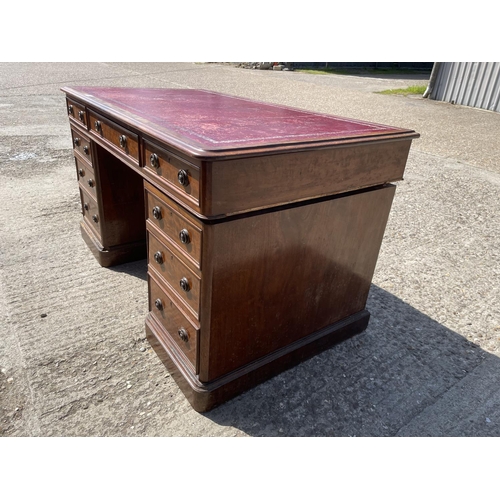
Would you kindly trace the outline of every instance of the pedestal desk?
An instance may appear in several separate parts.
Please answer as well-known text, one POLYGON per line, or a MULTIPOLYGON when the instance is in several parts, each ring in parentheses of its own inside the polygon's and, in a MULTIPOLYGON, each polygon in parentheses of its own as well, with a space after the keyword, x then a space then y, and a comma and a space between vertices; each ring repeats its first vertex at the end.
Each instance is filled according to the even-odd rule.
POLYGON ((413 131, 278 106, 203 90, 131 88, 65 87, 82 210, 81 234, 102 267, 148 257, 149 312, 146 321, 147 338, 197 412, 206 411, 241 392, 366 328, 369 317, 366 301, 395 190, 389 182, 401 180, 412 140, 419 136, 413 131))

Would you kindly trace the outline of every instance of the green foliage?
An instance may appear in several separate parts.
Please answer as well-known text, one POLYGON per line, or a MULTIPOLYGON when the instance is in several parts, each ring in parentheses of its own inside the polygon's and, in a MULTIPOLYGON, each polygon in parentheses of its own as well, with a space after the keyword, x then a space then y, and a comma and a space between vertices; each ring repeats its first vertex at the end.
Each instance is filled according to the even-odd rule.
POLYGON ((420 74, 426 79, 430 74, 431 71, 423 70, 396 68, 334 68, 324 67, 322 68, 294 68, 295 72, 321 75, 336 74, 342 75, 365 76, 388 75, 394 74, 396 75, 413 74, 411 75, 420 74))
POLYGON ((388 95, 421 95, 425 92, 426 88, 426 86, 418 86, 414 85, 416 86, 410 86, 406 88, 394 89, 390 89, 382 91, 376 93, 388 95))
POLYGON ((295 72, 320 75, 335 74, 345 75, 346 74, 351 74, 354 72, 344 69, 322 68, 324 69, 295 69, 295 72))

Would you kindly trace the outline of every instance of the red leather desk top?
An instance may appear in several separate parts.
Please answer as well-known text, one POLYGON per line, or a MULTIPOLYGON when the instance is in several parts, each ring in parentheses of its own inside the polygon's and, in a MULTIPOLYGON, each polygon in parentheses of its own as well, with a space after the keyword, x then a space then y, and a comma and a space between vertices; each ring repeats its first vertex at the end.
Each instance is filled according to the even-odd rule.
POLYGON ((413 131, 270 104, 204 90, 100 87, 72 87, 61 90, 99 111, 104 112, 161 140, 169 142, 194 156, 203 156, 225 152, 248 152, 257 148, 288 147, 292 145, 315 146, 328 142, 357 138, 374 138, 393 135, 418 136, 413 131))

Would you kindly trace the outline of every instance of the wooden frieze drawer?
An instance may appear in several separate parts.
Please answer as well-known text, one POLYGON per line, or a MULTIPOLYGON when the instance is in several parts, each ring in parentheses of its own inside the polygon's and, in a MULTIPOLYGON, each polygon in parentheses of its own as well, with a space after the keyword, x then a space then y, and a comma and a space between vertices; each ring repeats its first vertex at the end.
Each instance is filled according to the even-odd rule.
POLYGON ((72 127, 71 130, 73 146, 74 151, 79 153, 82 157, 90 163, 92 163, 91 148, 89 139, 85 136, 79 131, 72 127))
POLYGON ((68 98, 67 101, 67 109, 69 118, 82 125, 87 129, 87 119, 85 110, 85 106, 73 100, 68 98))
POLYGON ((178 350, 182 352, 192 365, 197 373, 197 351, 199 328, 193 321, 188 319, 176 306, 164 290, 160 286, 156 280, 149 273, 148 277, 149 285, 149 309, 162 325, 172 342, 173 341, 178 350))
POLYGON ((118 151, 131 161, 138 165, 139 161, 139 153, 138 136, 126 128, 122 127, 92 111, 89 111, 90 129, 93 134, 103 139, 107 144, 112 146, 114 150, 118 151))
POLYGON ((143 154, 143 164, 145 174, 154 181, 166 184, 171 191, 176 195, 196 206, 199 205, 200 177, 198 168, 180 159, 180 158, 148 141, 144 141, 143 154))
POLYGON ((97 203, 92 196, 87 193, 80 186, 80 191, 82 207, 82 213, 88 227, 90 227, 99 237, 101 233, 101 223, 100 216, 97 203))
POLYGON ((145 183, 146 193, 146 203, 147 219, 160 231, 167 241, 177 249, 198 268, 201 269, 202 233, 202 224, 192 216, 162 193, 148 183, 145 183))
POLYGON ((180 259, 155 235, 150 231, 148 231, 148 263, 158 274, 165 282, 172 291, 195 317, 199 320, 199 314, 200 292, 201 286, 200 279, 191 268, 180 259))

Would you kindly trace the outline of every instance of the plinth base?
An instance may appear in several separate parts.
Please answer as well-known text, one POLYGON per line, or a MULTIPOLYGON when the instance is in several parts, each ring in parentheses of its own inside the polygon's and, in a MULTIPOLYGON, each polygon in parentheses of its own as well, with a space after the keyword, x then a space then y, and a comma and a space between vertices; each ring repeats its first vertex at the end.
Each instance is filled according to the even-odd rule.
POLYGON ((146 242, 142 239, 141 241, 117 246, 105 249, 84 222, 80 222, 80 226, 82 237, 94 256, 102 267, 110 267, 121 264, 138 260, 145 259, 147 256, 146 242))
POLYGON ((366 309, 310 335, 219 378, 208 383, 200 382, 189 366, 179 354, 174 344, 169 340, 170 336, 151 313, 146 317, 146 331, 148 341, 168 370, 194 409, 200 413, 208 411, 266 380, 329 348, 335 344, 365 330, 368 324, 370 314, 366 309))

